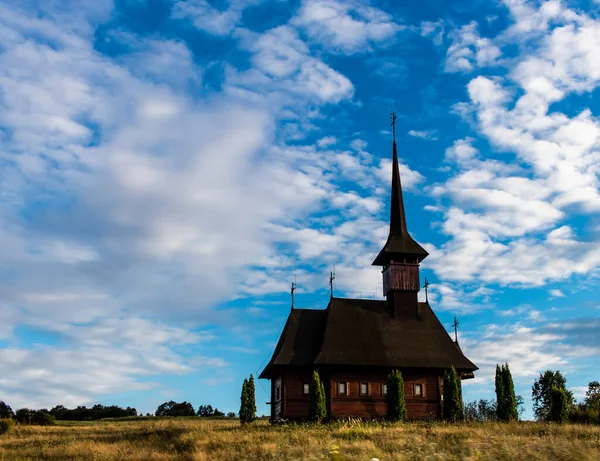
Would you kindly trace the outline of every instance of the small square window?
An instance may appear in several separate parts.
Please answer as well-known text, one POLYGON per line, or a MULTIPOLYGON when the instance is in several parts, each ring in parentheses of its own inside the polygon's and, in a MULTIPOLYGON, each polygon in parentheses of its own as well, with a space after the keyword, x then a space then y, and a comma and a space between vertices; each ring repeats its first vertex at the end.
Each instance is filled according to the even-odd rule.
POLYGON ((423 395, 423 385, 421 384, 414 384, 414 396, 417 397, 422 397, 423 395))
POLYGON ((387 396, 388 392, 388 385, 387 383, 383 383, 382 388, 382 395, 387 396))
POLYGON ((303 384, 303 394, 307 395, 308 393, 309 395, 310 388, 309 384, 303 384))
POLYGON ((338 395, 346 395, 347 391, 347 386, 345 382, 338 382, 338 395))
POLYGON ((360 386, 360 394, 363 395, 368 395, 368 383, 361 383, 360 386))

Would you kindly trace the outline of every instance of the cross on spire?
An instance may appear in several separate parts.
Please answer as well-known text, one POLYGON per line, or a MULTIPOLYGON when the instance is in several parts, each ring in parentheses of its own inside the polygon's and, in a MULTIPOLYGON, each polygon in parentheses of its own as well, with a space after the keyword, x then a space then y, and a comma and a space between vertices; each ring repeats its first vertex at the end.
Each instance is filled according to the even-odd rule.
POLYGON ((294 277, 294 280, 291 285, 291 302, 292 300, 291 308, 294 309, 294 294, 296 290, 296 282, 294 277))
POLYGON ((330 273, 329 279, 330 291, 330 297, 332 300, 333 296, 333 282, 335 279, 335 272, 333 271, 331 272, 330 273))
POLYGON ((396 116, 395 112, 392 112, 390 115, 392 129, 393 131, 393 138, 395 144, 396 136, 395 129, 397 116, 396 116))
POLYGON ((455 315, 454 320, 453 325, 452 325, 454 329, 455 335, 455 341, 457 344, 457 330, 459 323, 455 315))
POLYGON ((424 284, 423 288, 424 287, 426 299, 426 303, 428 303, 428 288, 430 284, 429 283, 427 278, 425 278, 424 284))

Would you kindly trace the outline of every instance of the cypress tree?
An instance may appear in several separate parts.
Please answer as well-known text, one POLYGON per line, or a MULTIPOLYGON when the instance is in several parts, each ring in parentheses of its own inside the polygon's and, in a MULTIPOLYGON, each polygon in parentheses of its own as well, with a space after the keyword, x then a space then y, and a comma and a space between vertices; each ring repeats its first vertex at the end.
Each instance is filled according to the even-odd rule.
POLYGON ((446 371, 444 377, 443 391, 444 395, 444 417, 446 421, 455 422, 463 419, 463 410, 461 390, 460 385, 456 371, 453 366, 451 369, 446 371))
POLYGON ((550 420, 559 423, 563 423, 567 421, 568 417, 567 404, 568 399, 564 389, 557 387, 553 387, 551 397, 550 420))
POLYGON ((310 421, 321 422, 326 416, 326 406, 324 385, 321 381, 317 370, 314 370, 310 387, 309 404, 309 413, 308 417, 310 421))
POLYGON ((248 406, 248 381, 245 377, 243 384, 241 394, 241 401, 239 415, 240 420, 241 424, 248 422, 248 414, 247 410, 248 406))
POLYGON ((505 400, 505 394, 503 374, 503 370, 497 363, 496 368, 495 383, 496 401, 497 403, 496 408, 496 412, 498 420, 502 421, 506 420, 506 414, 505 407, 506 409, 505 400))
POLYGON ((251 422, 257 419, 256 412, 257 411, 255 399, 255 387, 253 375, 251 373, 248 383, 247 389, 248 397, 247 404, 248 418, 248 422, 251 422))
POLYGON ((392 371, 388 378, 388 386, 387 401, 388 405, 387 412, 387 418, 392 421, 405 421, 407 418, 407 411, 405 398, 403 377, 398 369, 392 371))
POLYGON ((507 363, 502 367, 502 376, 504 395, 504 415, 506 421, 514 421, 518 420, 518 414, 516 398, 514 389, 514 385, 511 373, 509 367, 507 363))

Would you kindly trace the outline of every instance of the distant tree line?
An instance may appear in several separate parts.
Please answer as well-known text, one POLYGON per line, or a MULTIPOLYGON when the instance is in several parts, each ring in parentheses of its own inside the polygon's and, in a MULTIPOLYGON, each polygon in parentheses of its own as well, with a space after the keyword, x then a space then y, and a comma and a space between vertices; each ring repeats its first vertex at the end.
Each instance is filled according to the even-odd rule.
MULTIPOLYGON (((0 401, 0 419, 12 419, 20 424, 43 425, 53 425, 57 420, 72 421, 91 421, 109 418, 121 418, 143 416, 142 412, 138 414, 137 410, 131 407, 123 408, 114 405, 106 406, 98 404, 91 407, 81 406, 71 409, 59 405, 49 410, 45 409, 36 410, 25 408, 19 409, 15 412, 7 403, 0 401)), ((226 417, 235 418, 237 413, 231 412, 226 414, 209 405, 201 405, 196 412, 189 402, 179 402, 169 401, 158 406, 154 416, 171 416, 226 417)), ((151 417, 148 412, 145 417, 151 417)))
POLYGON ((223 412, 218 410, 218 408, 214 408, 210 405, 200 405, 197 411, 195 411, 193 405, 186 401, 179 403, 174 401, 170 401, 159 405, 155 413, 155 416, 160 417, 189 417, 193 416, 204 417, 226 417, 233 418, 237 416, 233 411, 226 414, 223 412))

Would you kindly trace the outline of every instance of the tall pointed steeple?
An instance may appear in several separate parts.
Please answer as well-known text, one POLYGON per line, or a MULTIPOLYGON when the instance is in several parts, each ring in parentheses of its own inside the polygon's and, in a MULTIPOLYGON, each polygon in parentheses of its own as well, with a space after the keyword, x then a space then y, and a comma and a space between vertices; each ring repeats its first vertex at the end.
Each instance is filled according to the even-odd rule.
POLYGON ((387 297, 393 316, 418 316, 418 301, 417 294, 420 288, 419 275, 419 264, 428 254, 410 235, 407 228, 400 176, 395 135, 395 126, 396 116, 392 112, 393 144, 392 181, 389 235, 387 241, 372 264, 378 266, 383 266, 383 294, 387 297))
POLYGON ((386 266, 392 256, 400 256, 400 255, 416 257, 419 263, 429 254, 409 235, 407 227, 398 161, 397 148, 395 136, 395 114, 392 114, 394 138, 393 143, 392 178, 390 216, 390 225, 388 238, 383 248, 372 264, 378 266, 386 266))

